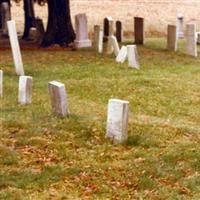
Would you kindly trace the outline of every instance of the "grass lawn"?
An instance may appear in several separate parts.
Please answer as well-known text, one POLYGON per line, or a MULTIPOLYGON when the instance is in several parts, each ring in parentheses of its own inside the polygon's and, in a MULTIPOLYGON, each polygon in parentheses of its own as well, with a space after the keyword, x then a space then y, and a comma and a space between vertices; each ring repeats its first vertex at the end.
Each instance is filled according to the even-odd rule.
POLYGON ((17 103, 18 87, 18 77, 16 76, 10 51, 4 51, 0 53, 0 67, 4 72, 4 96, 0 101, 0 199, 44 200, 49 199, 55 200, 66 199, 153 199, 200 199, 200 57, 193 58, 184 54, 184 42, 180 41, 180 50, 176 53, 172 53, 165 50, 165 39, 148 39, 144 47, 138 47, 141 69, 137 70, 128 69, 127 63, 120 65, 115 63, 114 56, 99 55, 92 50, 68 51, 22 51, 26 75, 33 75, 33 101, 31 105, 22 106, 17 103), (128 141, 120 145, 113 144, 105 138, 105 132, 107 112, 107 103, 110 98, 117 98, 130 101, 128 136, 128 141), (51 108, 47 88, 47 83, 52 80, 57 80, 65 83, 69 102, 70 118, 57 118, 51 114, 51 108))

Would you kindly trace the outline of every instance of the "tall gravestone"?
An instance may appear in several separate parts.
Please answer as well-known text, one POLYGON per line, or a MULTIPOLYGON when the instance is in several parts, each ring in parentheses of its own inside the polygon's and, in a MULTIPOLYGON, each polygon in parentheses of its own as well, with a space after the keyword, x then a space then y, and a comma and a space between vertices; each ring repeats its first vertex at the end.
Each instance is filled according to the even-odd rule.
POLYGON ((90 39, 89 41, 88 30, 88 25, 87 18, 86 14, 79 14, 75 16, 75 23, 76 37, 75 44, 76 48, 92 47, 92 43, 90 39))
POLYGON ((67 115, 68 113, 67 97, 65 89, 65 85, 64 84, 57 81, 52 81, 48 83, 48 89, 50 97, 52 107, 52 111, 55 115, 63 117, 67 115))
POLYGON ((21 54, 18 40, 16 28, 15 21, 12 20, 7 22, 8 26, 8 29, 10 41, 12 52, 14 62, 15 66, 15 68, 17 75, 24 75, 24 71, 23 66, 21 54))
POLYGON ((123 35, 122 22, 121 21, 117 21, 116 24, 116 37, 118 42, 122 42, 123 40, 123 35))
POLYGON ((108 104, 107 123, 107 128, 106 137, 111 139, 115 142, 120 143, 124 141, 128 138, 128 115, 128 107, 129 103, 130 102, 117 99, 110 99, 108 104))
POLYGON ((182 14, 178 14, 177 19, 177 38, 181 39, 184 38, 184 33, 183 29, 184 23, 184 18, 182 14))
POLYGON ((167 40, 167 49, 170 51, 177 51, 177 41, 176 26, 174 25, 168 25, 168 29, 167 40))
POLYGON ((139 17, 135 17, 134 20, 134 26, 135 40, 135 44, 143 45, 144 43, 144 36, 145 38, 144 33, 144 18, 139 17))
POLYGON ((197 49, 196 34, 196 25, 194 24, 187 24, 186 27, 186 52, 187 54, 192 56, 197 57, 197 49))
POLYGON ((32 100, 32 77, 30 76, 20 76, 19 81, 19 87, 18 102, 21 104, 30 104, 32 100))
POLYGON ((137 46, 135 45, 127 45, 128 59, 128 64, 130 68, 132 68, 139 69, 138 54, 137 50, 137 46))
POLYGON ((97 46, 98 53, 103 53, 103 30, 100 29, 98 36, 98 48, 97 46))
POLYGON ((0 70, 0 97, 3 97, 3 72, 4 71, 0 70))
POLYGON ((108 41, 108 37, 112 36, 114 33, 114 22, 112 18, 113 17, 106 17, 104 20, 104 42, 108 41))

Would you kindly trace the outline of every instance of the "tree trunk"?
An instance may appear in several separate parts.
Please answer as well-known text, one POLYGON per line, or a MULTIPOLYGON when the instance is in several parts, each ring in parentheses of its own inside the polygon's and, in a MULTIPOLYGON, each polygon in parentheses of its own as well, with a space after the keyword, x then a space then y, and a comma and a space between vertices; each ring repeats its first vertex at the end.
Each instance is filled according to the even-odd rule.
POLYGON ((74 41, 75 37, 75 34, 72 26, 70 12, 70 4, 69 0, 48 0, 48 21, 47 30, 44 36, 41 46, 43 47, 47 47, 53 44, 58 44, 61 46, 67 46, 74 41))

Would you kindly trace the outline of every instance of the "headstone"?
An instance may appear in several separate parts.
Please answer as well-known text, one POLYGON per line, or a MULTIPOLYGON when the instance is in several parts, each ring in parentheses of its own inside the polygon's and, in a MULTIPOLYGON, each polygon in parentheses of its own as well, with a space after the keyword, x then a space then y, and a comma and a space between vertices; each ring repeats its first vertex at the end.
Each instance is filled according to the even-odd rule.
POLYGON ((176 26, 174 25, 168 25, 168 29, 167 42, 167 49, 170 51, 177 51, 177 41, 176 26))
POLYGON ((1 17, 2 31, 2 35, 6 36, 8 35, 7 20, 8 22, 11 18, 10 9, 9 3, 7 2, 4 2, 0 3, 0 9, 1 17))
POLYGON ((3 72, 4 71, 0 70, 0 97, 3 97, 3 72))
POLYGON ((55 115, 63 117, 67 115, 68 114, 67 101, 67 97, 65 89, 65 85, 62 83, 56 81, 52 81, 48 83, 48 89, 51 101, 52 109, 52 111, 55 115))
POLYGON ((114 50, 114 52, 115 56, 118 56, 119 50, 119 45, 115 36, 110 36, 111 44, 114 50))
POLYGON ((107 124, 107 128, 106 137, 110 138, 111 139, 115 142, 120 143, 124 141, 128 138, 128 115, 128 107, 129 103, 130 102, 121 100, 115 99, 110 99, 108 105, 107 124))
POLYGON ((120 63, 124 63, 127 58, 127 47, 126 46, 122 46, 119 52, 117 57, 116 58, 116 62, 120 63))
POLYGON ((103 30, 101 30, 99 31, 98 40, 98 53, 103 53, 103 30))
POLYGON ((45 33, 44 25, 42 19, 41 20, 38 16, 35 20, 35 25, 37 32, 36 38, 36 42, 39 44, 41 44, 42 41, 45 33))
POLYGON ((100 30, 100 26, 99 25, 95 25, 94 28, 94 36, 93 45, 96 50, 98 47, 99 34, 100 30))
POLYGON ((111 39, 112 41, 111 36, 108 37, 107 48, 107 54, 109 54, 109 55, 113 53, 114 49, 112 43, 111 39))
POLYGON ((184 18, 182 14, 178 14, 177 19, 177 38, 181 39, 184 38, 184 33, 183 28, 184 22, 184 18))
POLYGON ((123 40, 123 35, 122 22, 121 21, 117 21, 116 24, 116 37, 118 42, 122 42, 123 40))
POLYGON ((91 40, 89 40, 88 33, 88 26, 86 14, 79 14, 75 16, 76 30, 76 37, 75 44, 76 48, 78 48, 91 47, 92 45, 91 40))
POLYGON ((113 17, 106 17, 104 20, 104 42, 108 41, 108 37, 113 35, 114 33, 114 22, 112 18, 113 17))
POLYGON ((187 24, 186 27, 186 52, 187 54, 192 56, 197 57, 197 51, 196 36, 196 25, 194 24, 187 24))
POLYGON ((196 35, 197 44, 200 44, 200 32, 197 32, 196 35))
POLYGON ((128 59, 128 63, 129 67, 139 69, 138 54, 137 50, 137 46, 135 45, 127 45, 128 59))
POLYGON ((144 33, 144 18, 139 17, 135 17, 134 20, 134 26, 135 40, 135 44, 139 44, 143 45, 144 43, 144 36, 145 38, 144 33))
POLYGON ((32 77, 30 76, 20 76, 19 81, 19 89, 18 102, 21 104, 30 104, 32 100, 32 77))
POLYGON ((11 47, 14 61, 15 67, 15 68, 17 75, 24 75, 24 71, 23 66, 21 54, 20 50, 19 45, 16 29, 15 21, 12 20, 7 22, 8 26, 9 37, 10 39, 11 47))

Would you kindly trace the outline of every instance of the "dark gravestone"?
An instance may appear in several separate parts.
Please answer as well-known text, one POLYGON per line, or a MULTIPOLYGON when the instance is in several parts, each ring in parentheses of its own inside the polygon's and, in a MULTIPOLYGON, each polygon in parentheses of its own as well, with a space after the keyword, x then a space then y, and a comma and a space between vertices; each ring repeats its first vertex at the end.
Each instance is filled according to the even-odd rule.
POLYGON ((144 18, 139 17, 135 17, 134 19, 134 23, 135 39, 135 44, 144 44, 144 18))
POLYGON ((121 34, 123 34, 122 27, 122 22, 121 21, 117 21, 116 24, 116 37, 118 42, 122 42, 122 39, 123 35, 121 34))
POLYGON ((37 30, 37 39, 36 40, 38 44, 41 44, 42 41, 45 33, 44 25, 42 19, 38 18, 36 18, 35 22, 35 26, 37 30))
POLYGON ((109 34, 109 22, 108 18, 105 18, 104 21, 104 36, 103 41, 106 42, 107 42, 109 34))

